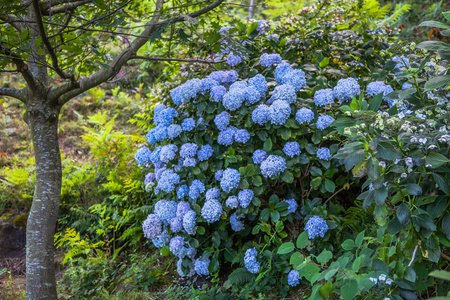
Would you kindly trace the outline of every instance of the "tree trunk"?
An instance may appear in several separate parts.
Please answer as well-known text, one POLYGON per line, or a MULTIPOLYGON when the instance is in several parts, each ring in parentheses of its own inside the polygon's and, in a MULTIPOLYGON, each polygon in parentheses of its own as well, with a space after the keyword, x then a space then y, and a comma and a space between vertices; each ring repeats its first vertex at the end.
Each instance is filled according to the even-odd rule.
POLYGON ((57 294, 54 263, 54 237, 61 192, 62 173, 61 160, 58 138, 58 122, 59 108, 52 108, 45 99, 31 99, 30 103, 36 104, 28 107, 25 117, 31 131, 35 157, 36 170, 35 175, 35 189, 33 203, 28 218, 26 238, 27 238, 26 259, 26 295, 28 300, 43 299, 50 300, 57 299, 57 294))

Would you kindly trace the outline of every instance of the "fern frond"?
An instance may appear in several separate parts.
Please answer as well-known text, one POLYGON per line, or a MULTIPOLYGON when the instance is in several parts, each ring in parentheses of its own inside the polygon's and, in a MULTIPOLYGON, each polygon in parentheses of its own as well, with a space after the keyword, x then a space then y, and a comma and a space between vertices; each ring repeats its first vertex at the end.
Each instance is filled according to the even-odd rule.
POLYGON ((249 282, 254 281, 256 276, 248 271, 246 268, 241 267, 233 271, 228 277, 228 279, 226 283, 227 286, 241 286, 249 282))
POLYGON ((411 5, 409 4, 400 3, 396 5, 396 6, 393 13, 388 17, 387 17, 381 21, 382 22, 377 23, 378 27, 383 27, 387 25, 391 25, 397 22, 405 12, 407 12, 411 9, 411 5))

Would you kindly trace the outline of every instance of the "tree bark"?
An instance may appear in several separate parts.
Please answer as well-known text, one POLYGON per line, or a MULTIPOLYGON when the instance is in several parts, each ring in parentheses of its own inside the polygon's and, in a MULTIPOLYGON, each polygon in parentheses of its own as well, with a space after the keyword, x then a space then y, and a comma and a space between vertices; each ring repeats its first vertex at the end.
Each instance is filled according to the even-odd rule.
POLYGON ((30 103, 38 103, 38 105, 29 107, 26 113, 25 118, 31 130, 36 165, 34 198, 28 218, 27 228, 26 271, 26 295, 28 300, 38 300, 43 299, 50 300, 57 299, 57 292, 55 279, 54 258, 54 237, 61 192, 62 173, 61 160, 58 138, 58 122, 59 108, 54 108, 44 99, 31 99, 30 103))

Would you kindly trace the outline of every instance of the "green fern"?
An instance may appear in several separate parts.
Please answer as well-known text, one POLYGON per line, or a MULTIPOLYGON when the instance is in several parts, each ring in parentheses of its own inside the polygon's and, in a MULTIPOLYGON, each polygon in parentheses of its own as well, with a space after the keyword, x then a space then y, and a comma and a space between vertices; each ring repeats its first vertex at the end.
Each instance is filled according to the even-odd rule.
POLYGON ((347 228, 349 228, 354 231, 358 231, 359 229, 360 223, 362 223, 366 217, 367 217, 371 214, 369 210, 365 210, 362 206, 362 202, 358 201, 359 202, 354 202, 355 206, 348 208, 345 214, 344 219, 345 220, 340 231, 344 230, 347 228))
POLYGON ((225 285, 230 287, 233 286, 241 286, 247 283, 255 280, 255 275, 251 273, 246 269, 242 267, 235 270, 228 276, 228 280, 226 281, 225 285))
POLYGON ((379 27, 383 27, 387 25, 391 25, 397 22, 404 13, 409 11, 411 9, 411 5, 410 4, 400 3, 396 5, 396 6, 393 13, 389 16, 384 19, 380 22, 377 23, 378 28, 379 27))

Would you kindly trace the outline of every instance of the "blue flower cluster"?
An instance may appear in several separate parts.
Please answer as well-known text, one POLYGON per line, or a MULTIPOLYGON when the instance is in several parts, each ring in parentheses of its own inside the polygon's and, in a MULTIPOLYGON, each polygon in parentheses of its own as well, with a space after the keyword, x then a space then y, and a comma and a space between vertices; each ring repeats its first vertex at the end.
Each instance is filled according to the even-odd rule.
POLYGON ((278 54, 270 54, 264 53, 260 58, 260 62, 261 66, 265 67, 269 67, 275 64, 281 63, 281 56, 278 54))
POLYGON ((162 223, 166 225, 170 224, 171 219, 175 217, 176 217, 177 207, 177 203, 174 201, 163 200, 159 200, 155 205, 154 213, 158 216, 162 223))
POLYGON ((216 86, 212 88, 210 94, 214 101, 216 102, 220 102, 222 101, 224 96, 226 93, 226 88, 223 86, 216 86))
POLYGON ((335 120, 334 118, 328 115, 320 115, 316 123, 316 127, 320 130, 323 130, 330 126, 335 120))
POLYGON ((302 70, 298 69, 292 69, 286 73, 281 79, 280 83, 283 84, 287 84, 292 86, 295 90, 295 91, 299 91, 300 89, 306 85, 305 73, 302 70))
POLYGON ((300 125, 305 123, 309 124, 313 121, 314 117, 314 112, 310 109, 303 107, 301 109, 297 111, 295 118, 296 120, 300 125))
POLYGON ((169 245, 169 249, 175 256, 180 257, 183 252, 182 249, 184 248, 185 242, 184 238, 180 236, 174 236, 170 241, 169 245))
POLYGON ((183 218, 181 216, 177 216, 173 218, 172 218, 170 222, 170 227, 173 233, 179 232, 182 231, 183 227, 183 218))
POLYGON ((160 219, 157 214, 149 214, 145 221, 144 221, 142 225, 144 236, 149 239, 153 239, 160 235, 162 231, 162 223, 160 219))
POLYGON ((251 248, 247 250, 244 257, 244 264, 246 268, 249 272, 254 274, 259 272, 260 268, 260 265, 258 261, 257 260, 257 252, 255 248, 251 248))
POLYGON ((260 74, 257 74, 257 75, 249 79, 248 84, 248 86, 252 86, 255 87, 260 94, 260 95, 264 95, 268 88, 267 83, 267 82, 264 76, 260 74))
POLYGON ((195 127, 195 120, 192 118, 188 118, 184 119, 181 125, 183 131, 188 131, 188 132, 194 129, 195 127))
POLYGON ((203 183, 199 180, 195 179, 189 188, 189 197, 194 200, 196 200, 200 195, 202 193, 205 191, 205 187, 203 183))
POLYGON ((400 68, 407 67, 410 65, 409 59, 405 57, 406 58, 402 58, 398 56, 394 56, 392 60, 392 61, 397 62, 399 63, 395 65, 394 69, 400 68))
POLYGON ((212 156, 213 152, 213 150, 211 146, 209 145, 203 145, 200 149, 199 151, 198 149, 197 156, 199 161, 204 161, 208 159, 212 156))
POLYGON ((288 142, 284 145, 283 150, 284 154, 290 157, 295 157, 293 156, 298 155, 301 153, 300 146, 298 143, 299 142, 288 142))
POLYGON ((275 70, 275 79, 277 82, 281 82, 283 77, 290 71, 292 70, 290 64, 283 62, 279 64, 278 65, 275 70))
POLYGON ((298 205, 295 199, 289 199, 287 200, 283 200, 283 201, 288 203, 289 204, 288 211, 291 213, 295 213, 296 209, 297 211, 298 205))
POLYGON ((335 94, 334 96, 333 90, 328 88, 329 89, 322 89, 315 92, 314 97, 314 103, 318 106, 325 106, 334 102, 335 94))
POLYGON ((238 207, 239 205, 238 197, 234 196, 230 196, 226 201, 226 206, 232 209, 234 209, 238 207))
POLYGON ((152 240, 153 243, 155 247, 160 248, 161 248, 167 245, 169 242, 171 238, 171 237, 167 229, 165 229, 160 235, 153 239, 152 240))
POLYGON ((230 52, 227 58, 227 64, 233 67, 242 62, 242 58, 239 56, 233 54, 233 52, 230 52))
POLYGON ((187 185, 183 185, 179 187, 177 191, 177 198, 180 199, 181 199, 187 196, 189 192, 189 189, 187 185))
POLYGON ((239 129, 241 130, 237 130, 234 136, 235 141, 239 143, 247 143, 250 138, 250 135, 246 129, 239 129))
POLYGON ((248 189, 243 189, 245 190, 240 191, 238 195, 238 197, 239 203, 242 208, 247 208, 249 204, 250 204, 252 200, 254 195, 253 191, 248 189))
POLYGON ((291 112, 291 108, 288 102, 281 100, 277 100, 273 102, 273 103, 270 107, 269 119, 270 119, 271 124, 278 125, 284 125, 289 117, 291 112))
POLYGON ((330 152, 330 149, 325 147, 324 147, 317 149, 317 153, 316 156, 320 159, 328 161, 332 156, 330 152))
POLYGON ((260 164, 268 157, 267 153, 263 150, 257 149, 259 150, 255 150, 253 154, 253 162, 256 164, 260 164))
POLYGON ((301 277, 299 277, 299 271, 295 270, 291 270, 288 275, 288 284, 293 287, 299 285, 299 280, 303 278, 301 277))
POLYGON ((205 94, 209 91, 214 87, 219 85, 219 82, 210 78, 205 78, 201 80, 202 86, 201 90, 201 94, 205 94))
POLYGON ((236 213, 233 213, 230 217, 230 222, 232 230, 236 232, 243 230, 244 228, 245 227, 243 222, 242 221, 244 215, 242 214, 238 216, 237 217, 236 213))
POLYGON ((335 97, 339 99, 340 103, 347 101, 351 101, 353 97, 357 97, 360 93, 360 87, 356 79, 352 78, 348 78, 344 79, 340 79, 337 84, 335 88, 333 90, 335 97))
POLYGON ((219 170, 215 172, 215 180, 220 181, 222 178, 223 174, 223 170, 219 170))
POLYGON ((150 158, 152 153, 147 147, 143 147, 139 149, 138 150, 135 155, 135 159, 138 164, 139 165, 143 165, 147 164, 151 162, 150 158))
POLYGON ((261 94, 255 86, 249 86, 244 89, 244 93, 245 105, 248 106, 252 105, 260 101, 261 95, 261 94))
POLYGON ((232 84, 229 88, 229 90, 238 89, 244 89, 248 87, 248 86, 247 82, 240 80, 242 81, 237 81, 232 84))
POLYGON ((223 175, 220 182, 220 185, 223 190, 228 193, 229 192, 233 189, 238 187, 240 180, 240 175, 239 171, 231 168, 227 168, 223 173, 223 175))
POLYGON ((220 196, 220 190, 217 188, 215 187, 208 190, 205 195, 206 199, 206 200, 210 200, 219 198, 220 196))
POLYGON ((160 179, 158 180, 157 189, 165 192, 168 193, 172 192, 175 188, 175 184, 176 186, 178 184, 180 180, 180 176, 171 169, 167 169, 167 170, 162 171, 160 179))
POLYGON ((209 223, 213 223, 219 220, 223 212, 222 206, 220 202, 216 199, 208 199, 205 203, 201 211, 201 214, 204 219, 209 223))
POLYGON ((178 149, 176 145, 173 144, 169 144, 162 147, 160 153, 160 161, 164 163, 167 163, 175 158, 176 152, 178 149))
POLYGON ((224 96, 222 101, 223 105, 227 110, 234 111, 240 108, 245 99, 244 89, 235 88, 228 91, 224 96))
POLYGON ((225 111, 223 111, 223 112, 215 116, 214 122, 219 130, 220 131, 221 131, 225 130, 228 126, 230 121, 230 117, 231 117, 229 113, 225 111))
POLYGON ((182 131, 182 127, 180 125, 176 124, 171 124, 167 129, 167 134, 169 139, 173 139, 177 137, 182 131))
POLYGON ((163 140, 168 137, 168 133, 167 126, 161 125, 151 129, 147 134, 145 138, 150 144, 154 144, 158 142, 163 140))
POLYGON ((146 185, 152 182, 154 182, 156 178, 155 173, 152 172, 148 173, 145 177, 144 184, 146 185))
POLYGON ((196 224, 196 213, 192 210, 190 210, 184 215, 183 220, 183 227, 186 232, 190 235, 194 235, 195 234, 197 229, 196 224))
POLYGON ((268 122, 271 109, 270 108, 270 107, 264 104, 261 104, 255 108, 252 113, 252 121, 257 124, 262 125, 268 122))
MULTIPOLYGON (((376 81, 368 84, 366 88, 367 90, 367 95, 370 96, 374 96, 380 93, 383 93, 383 96, 385 96, 392 92, 393 92, 393 88, 389 85, 386 85, 384 82, 380 81, 376 81)), ((383 100, 388 103, 389 107, 393 107, 393 100, 389 98, 385 97, 383 97, 383 100)))
POLYGON ((307 222, 304 229, 308 232, 308 235, 309 239, 313 239, 319 236, 323 238, 325 234, 328 230, 329 229, 327 224, 325 220, 318 216, 312 216, 307 222))
POLYGON ((229 127, 219 133, 217 140, 218 144, 227 146, 231 145, 234 141, 235 135, 238 129, 232 126, 229 127))
POLYGON ((237 80, 238 76, 237 72, 234 70, 229 70, 227 71, 216 71, 211 73, 208 77, 218 82, 222 85, 230 85, 237 80))
POLYGON ((280 156, 274 155, 270 155, 262 162, 260 167, 262 175, 267 178, 267 177, 271 177, 276 176, 282 173, 286 168, 286 163, 284 158, 280 156))
POLYGON ((196 78, 197 79, 192 79, 187 81, 182 85, 179 86, 173 90, 172 89, 171 95, 172 99, 175 103, 176 105, 180 105, 187 102, 196 97, 198 93, 202 92, 202 82, 200 79, 196 78))
POLYGON ((287 102, 288 103, 294 103, 297 99, 296 92, 293 86, 289 84, 283 84, 276 87, 275 87, 274 91, 272 95, 272 96, 267 103, 270 104, 277 100, 282 100, 287 102))
POLYGON ((183 158, 191 157, 195 157, 196 153, 197 153, 198 147, 196 144, 192 143, 186 143, 182 145, 180 151, 180 156, 183 158))
POLYGON ((158 105, 154 110, 154 117, 153 119, 156 126, 167 126, 173 123, 174 119, 177 115, 177 113, 175 109, 170 107, 166 108, 165 107, 164 105, 158 105))
POLYGON ((196 259, 194 264, 194 268, 195 272, 199 275, 205 275, 205 276, 209 275, 209 272, 208 268, 209 268, 210 261, 211 260, 207 259, 204 260, 196 259))

